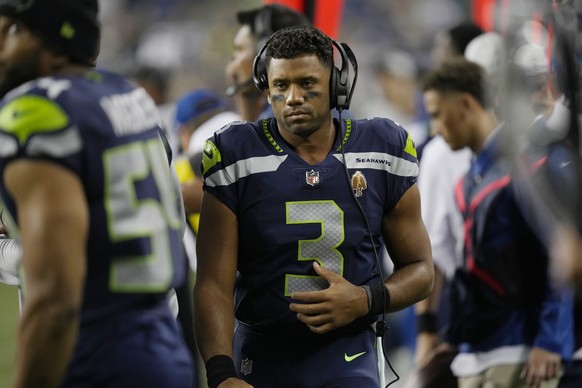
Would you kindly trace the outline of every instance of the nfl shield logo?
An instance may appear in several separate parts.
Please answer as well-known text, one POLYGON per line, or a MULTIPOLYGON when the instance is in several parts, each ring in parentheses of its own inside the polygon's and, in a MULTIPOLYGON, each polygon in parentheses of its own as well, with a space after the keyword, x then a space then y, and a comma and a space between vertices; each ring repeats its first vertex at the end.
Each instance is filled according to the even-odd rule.
POLYGON ((246 376, 247 375, 249 375, 252 371, 252 367, 253 361, 248 359, 249 358, 246 358, 241 361, 241 373, 246 376))
POLYGON ((310 170, 312 171, 306 171, 306 183, 312 186, 314 186, 318 184, 319 182, 319 171, 310 170))

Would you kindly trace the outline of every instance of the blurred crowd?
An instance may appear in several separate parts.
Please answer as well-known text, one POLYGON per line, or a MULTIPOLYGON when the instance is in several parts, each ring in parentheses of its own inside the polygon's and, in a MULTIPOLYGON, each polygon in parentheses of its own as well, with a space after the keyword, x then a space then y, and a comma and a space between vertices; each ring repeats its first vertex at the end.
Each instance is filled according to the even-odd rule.
MULTIPOLYGON (((167 76, 167 99, 174 100, 191 88, 206 87, 221 91, 226 88, 224 69, 232 52, 232 39, 238 27, 235 15, 236 10, 256 8, 264 4, 263 0, 147 0, 133 1, 101 0, 103 28, 103 43, 98 65, 126 74, 139 66, 150 66, 161 70, 167 76)), ((410 82, 405 79, 431 67, 430 49, 436 32, 447 28, 469 17, 469 5, 467 0, 439 0, 428 2, 417 0, 402 2, 374 0, 343 0, 339 33, 335 38, 348 43, 357 55, 361 71, 352 106, 357 116, 386 116, 386 109, 401 109, 383 97, 383 93, 370 70, 384 60, 385 53, 397 50, 408 65, 397 67, 408 74, 397 74, 403 83, 410 82)), ((389 61, 384 65, 395 67, 389 61)))

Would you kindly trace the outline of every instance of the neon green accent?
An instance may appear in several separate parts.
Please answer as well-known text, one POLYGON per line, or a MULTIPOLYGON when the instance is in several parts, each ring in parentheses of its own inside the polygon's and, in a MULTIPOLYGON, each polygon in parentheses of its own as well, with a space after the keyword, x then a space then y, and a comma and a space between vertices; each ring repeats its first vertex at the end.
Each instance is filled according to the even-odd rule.
POLYGON ((86 73, 86 78, 92 81, 101 83, 103 80, 103 76, 101 73, 91 70, 86 73))
POLYGON ((415 157, 417 157, 417 154, 413 139, 411 137, 409 133, 407 136, 406 144, 404 149, 404 153, 405 152, 415 157))
POLYGON ((268 119, 263 119, 261 123, 262 128, 265 135, 270 143, 275 149, 277 152, 282 153, 283 151, 281 147, 276 142, 268 128, 268 119))
POLYGON ((360 352, 362 353, 358 353, 351 356, 348 356, 347 353, 344 353, 344 358, 346 362, 350 362, 361 356, 365 354, 367 352, 360 352))
POLYGON ((338 146, 337 151, 341 151, 342 147, 345 145, 349 138, 351 134, 352 130, 352 121, 349 119, 345 119, 346 127, 346 131, 343 139, 341 144, 338 146))
POLYGON ((210 169, 222 160, 221 155, 219 150, 213 142, 209 140, 206 140, 203 151, 202 165, 203 171, 203 175, 210 169))
POLYGON ((75 28, 74 28, 70 22, 64 22, 61 27, 60 34, 60 36, 66 39, 70 40, 74 38, 76 34, 75 28))
POLYGON ((10 133, 16 136, 22 145, 33 135, 37 133, 48 133, 57 131, 66 128, 69 124, 69 118, 63 109, 53 101, 40 96, 26 95, 17 98, 8 103, 0 112, 0 130, 10 133))

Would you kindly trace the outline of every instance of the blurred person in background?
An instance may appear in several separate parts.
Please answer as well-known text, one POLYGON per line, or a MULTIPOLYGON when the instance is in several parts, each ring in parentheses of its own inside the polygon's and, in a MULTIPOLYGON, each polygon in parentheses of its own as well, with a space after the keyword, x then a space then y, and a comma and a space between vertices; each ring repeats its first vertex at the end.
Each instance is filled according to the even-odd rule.
MULTIPOLYGON (((541 162, 537 173, 526 188, 529 195, 541 200, 534 203, 539 206, 539 210, 548 220, 545 236, 553 254, 553 272, 556 278, 573 286, 575 290, 574 318, 575 336, 575 347, 572 362, 565 365, 564 373, 560 380, 560 388, 572 388, 582 386, 582 257, 579 248, 582 231, 582 202, 579 197, 582 187, 582 159, 580 151, 580 136, 582 125, 581 78, 582 70, 582 24, 582 1, 576 0, 561 1, 551 11, 547 26, 553 33, 550 42, 550 85, 555 101, 550 114, 546 114, 543 120, 538 120, 536 131, 523 134, 513 134, 512 140, 527 146, 530 151, 536 152, 541 162)), ((512 99, 519 97, 519 85, 511 84, 512 99)), ((509 118, 519 122, 513 110, 508 112, 509 118)), ((530 59, 525 55, 523 61, 530 59)), ((527 171, 521 171, 527 177, 527 171)))
POLYGON ((5 211, 3 207, 0 207, 0 282, 10 285, 18 286, 20 285, 19 276, 19 270, 21 250, 14 239, 10 238, 7 229, 3 223, 1 215, 5 211))
MULTIPOLYGON (((422 95, 419 85, 419 70, 413 55, 404 50, 392 49, 379 56, 372 67, 375 77, 378 82, 386 101, 386 106, 379 116, 388 117, 402 126, 410 133, 416 145, 420 146, 427 140, 429 128, 428 120, 424 113, 422 102, 422 95)), ((419 161, 423 155, 418 153, 419 161)))
MULTIPOLYGON (((195 276, 197 264, 195 247, 202 193, 201 167, 202 153, 204 141, 208 138, 217 130, 233 121, 238 120, 239 116, 235 113, 227 110, 227 104, 219 94, 207 88, 196 88, 179 97, 176 104, 172 133, 179 141, 180 153, 176 155, 174 166, 180 183, 188 225, 185 232, 184 245, 188 259, 186 270, 195 276)), ((187 281, 184 286, 176 290, 180 309, 179 318, 184 328, 184 332, 192 355, 195 360, 199 361, 198 353, 193 328, 193 320, 194 316, 192 295, 193 287, 193 281, 187 281)))
POLYGON ((240 115, 242 120, 255 121, 261 118, 272 117, 272 111, 264 92, 257 89, 253 81, 253 62, 256 55, 273 33, 283 28, 298 25, 310 25, 309 19, 304 15, 292 9, 280 4, 269 4, 255 9, 238 11, 236 17, 240 26, 233 40, 233 52, 230 60, 226 67, 227 82, 230 86, 225 93, 234 98, 235 111, 240 115))
MULTIPOLYGON (((415 305, 416 323, 416 346, 414 360, 415 366, 407 382, 408 387, 454 387, 457 383, 450 369, 450 364, 456 353, 456 349, 443 341, 443 332, 448 320, 448 305, 447 298, 451 278, 455 270, 462 262, 463 230, 463 220, 454 199, 454 188, 458 181, 468 170, 472 154, 469 148, 452 150, 443 137, 431 128, 430 140, 423 145, 418 182, 421 198, 422 214, 430 237, 435 267, 435 285, 430 296, 415 305)), ((483 46, 477 42, 484 32, 476 25, 469 22, 461 22, 437 34, 433 49, 434 66, 439 66, 444 62, 462 57, 469 44, 483 46)), ((485 61, 492 56, 491 51, 484 50, 481 54, 485 61)))
MULTIPOLYGON (((197 232, 202 193, 201 167, 204 142, 214 134, 214 132, 233 122, 239 121, 239 115, 229 110, 226 101, 215 91, 205 88, 197 88, 179 97, 176 103, 176 111, 174 119, 174 131, 179 139, 182 152, 177 156, 175 164, 177 173, 180 181, 186 214, 188 218, 189 228, 192 233, 190 241, 195 243, 195 236, 197 232)), ((187 250, 192 251, 189 255, 191 271, 196 271, 196 257, 194 244, 188 243, 187 250)))
POLYGON ((177 155, 179 151, 179 141, 173 132, 173 119, 175 112, 175 104, 169 98, 169 89, 170 73, 163 69, 144 65, 138 65, 137 68, 128 74, 128 78, 139 86, 144 88, 154 101, 160 113, 161 121, 161 126, 166 134, 172 150, 177 155))
POLYGON ((434 44, 431 53, 432 69, 439 67, 445 61, 463 56, 468 44, 476 37, 484 33, 483 29, 475 23, 471 21, 465 21, 454 25, 447 29, 439 31, 435 34, 434 44))
MULTIPOLYGON (((573 333, 572 301, 567 292, 553 282, 549 272, 548 254, 536 231, 531 227, 508 169, 500 160, 500 131, 503 125, 499 123, 486 89, 485 71, 479 64, 463 59, 447 62, 430 74, 424 85, 426 106, 436 130, 442 135, 453 150, 468 146, 475 155, 469 171, 457 185, 455 196, 464 221, 464 265, 456 270, 451 284, 450 315, 445 339, 458 347, 459 352, 451 364, 452 371, 457 376, 460 387, 486 387, 488 383, 503 386, 529 386, 556 387, 561 371, 562 363, 570 359, 574 342, 573 333)), ((535 114, 530 105, 532 121, 535 114)))

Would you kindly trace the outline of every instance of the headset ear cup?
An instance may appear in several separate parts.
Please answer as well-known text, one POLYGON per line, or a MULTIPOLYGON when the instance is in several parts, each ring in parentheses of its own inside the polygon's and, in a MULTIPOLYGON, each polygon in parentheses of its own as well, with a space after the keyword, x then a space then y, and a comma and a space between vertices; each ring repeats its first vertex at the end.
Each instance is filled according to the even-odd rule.
POLYGON ((265 64, 261 62, 260 67, 263 69, 258 71, 260 71, 259 78, 259 90, 263 91, 268 89, 268 79, 266 71, 265 64))
POLYGON ((257 79, 256 86, 259 90, 263 91, 268 89, 268 79, 266 71, 266 67, 264 61, 260 61, 257 65, 257 79))
POLYGON ((337 67, 333 66, 332 69, 330 79, 329 91, 330 97, 330 108, 333 109, 337 107, 338 101, 337 85, 338 83, 338 75, 339 69, 338 71, 337 67))
POLYGON ((335 73, 333 85, 333 100, 332 108, 341 109, 349 109, 353 87, 357 79, 357 61, 352 51, 347 44, 332 40, 332 44, 336 47, 341 57, 341 67, 333 66, 333 70, 332 73, 335 73), (354 72, 353 81, 350 83, 349 71, 350 73, 350 64, 352 65, 354 72))
POLYGON ((253 80, 255 85, 258 89, 262 91, 268 89, 268 81, 265 61, 263 57, 264 52, 266 47, 266 42, 257 55, 254 59, 253 64, 253 80))

